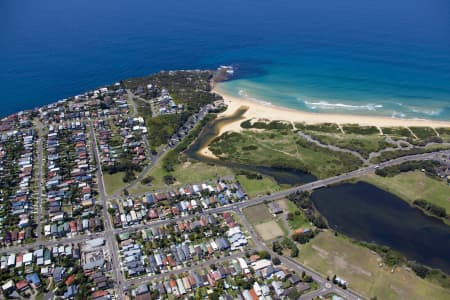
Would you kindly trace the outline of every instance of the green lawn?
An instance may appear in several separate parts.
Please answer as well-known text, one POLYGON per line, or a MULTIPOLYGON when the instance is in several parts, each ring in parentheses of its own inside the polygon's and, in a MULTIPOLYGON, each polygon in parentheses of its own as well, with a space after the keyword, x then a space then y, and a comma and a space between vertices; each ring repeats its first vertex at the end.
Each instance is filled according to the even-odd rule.
POLYGON ((261 179, 250 179, 243 175, 237 175, 236 178, 242 186, 250 198, 252 198, 259 195, 263 195, 268 193, 272 193, 278 191, 283 188, 275 182, 272 178, 265 176, 261 179))
POLYGON ((362 180, 375 185, 398 196, 403 199, 411 203, 415 200, 422 199, 443 207, 450 213, 450 186, 444 182, 430 177, 418 170, 418 171, 402 173, 393 177, 383 177, 375 175, 371 175, 360 178, 362 180))
POLYGON ((287 208, 288 213, 293 213, 293 218, 292 220, 288 220, 288 222, 290 229, 295 230, 301 228, 310 228, 312 227, 310 223, 307 219, 303 212, 301 212, 295 204, 291 201, 287 199, 283 199, 287 208))
POLYGON ((108 172, 104 172, 103 174, 103 178, 105 186, 106 193, 110 195, 125 187, 128 184, 122 181, 125 174, 124 172, 120 172, 113 174, 109 174, 108 172))
POLYGON ((367 297, 372 297, 377 296, 378 299, 450 299, 450 291, 417 276, 413 272, 398 268, 392 272, 390 268, 378 266, 382 260, 377 254, 366 248, 353 243, 348 239, 340 235, 336 237, 329 231, 321 233, 305 245, 300 245, 300 254, 297 259, 302 263, 317 271, 325 276, 330 276, 330 278, 335 274, 347 281, 350 288, 355 290, 367 297))

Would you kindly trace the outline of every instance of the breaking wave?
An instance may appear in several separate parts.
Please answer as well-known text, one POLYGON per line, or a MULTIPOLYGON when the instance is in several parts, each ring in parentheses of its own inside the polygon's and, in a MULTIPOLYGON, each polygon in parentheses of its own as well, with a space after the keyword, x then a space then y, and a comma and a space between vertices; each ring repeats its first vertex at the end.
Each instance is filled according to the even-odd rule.
POLYGON ((378 109, 383 108, 383 105, 379 104, 354 105, 339 103, 332 103, 325 101, 312 102, 304 100, 305 101, 303 101, 306 106, 311 109, 326 109, 330 110, 335 109, 359 110, 362 110, 375 111, 378 109))
POLYGON ((404 113, 396 111, 393 111, 392 114, 392 118, 405 118, 406 116, 404 113))
POLYGON ((243 98, 256 102, 266 105, 268 105, 272 106, 273 104, 270 102, 259 99, 258 98, 250 97, 245 90, 240 89, 238 92, 238 95, 243 98))
POLYGON ((435 116, 440 114, 441 112, 441 110, 439 109, 427 109, 411 108, 410 106, 409 110, 414 113, 419 114, 421 114, 429 116, 435 116))

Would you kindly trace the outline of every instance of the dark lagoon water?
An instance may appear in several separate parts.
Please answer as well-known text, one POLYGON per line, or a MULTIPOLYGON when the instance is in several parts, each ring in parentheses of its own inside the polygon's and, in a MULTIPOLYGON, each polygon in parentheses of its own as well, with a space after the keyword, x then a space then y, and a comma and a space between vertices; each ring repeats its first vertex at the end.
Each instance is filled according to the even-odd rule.
POLYGON ((241 67, 238 80, 229 81, 222 87, 232 94, 267 101, 297 109, 322 112, 338 112, 450 120, 450 0, 328 0, 316 1, 284 0, 276 1, 242 0, 215 1, 207 0, 152 0, 94 0, 63 1, 59 0, 2 0, 0 4, 0 98, 2 115, 48 103, 125 78, 141 76, 162 70, 177 69, 215 68, 220 64, 237 64, 241 67))
POLYGON ((374 242, 381 245, 386 245, 404 254, 407 258, 438 269, 450 274, 450 228, 440 220, 426 215, 419 210, 412 207, 398 197, 367 183, 360 182, 353 184, 348 183, 315 191, 311 197, 318 210, 326 217, 331 227, 344 234, 356 239, 368 242, 374 242))
POLYGON ((204 127, 198 137, 184 153, 190 158, 207 163, 218 164, 233 169, 249 171, 259 173, 273 178, 278 184, 297 185, 303 183, 307 183, 316 180, 316 176, 293 169, 276 167, 251 165, 242 164, 233 162, 209 158, 201 154, 200 150, 211 143, 213 139, 217 137, 220 132, 220 128, 228 123, 241 119, 247 108, 241 108, 232 115, 214 120, 204 127))

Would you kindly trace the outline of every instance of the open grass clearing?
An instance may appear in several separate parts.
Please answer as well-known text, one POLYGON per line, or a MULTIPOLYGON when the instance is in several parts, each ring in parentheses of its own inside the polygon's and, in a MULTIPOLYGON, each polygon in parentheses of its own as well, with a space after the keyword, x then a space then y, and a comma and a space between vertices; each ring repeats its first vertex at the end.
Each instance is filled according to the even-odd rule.
POLYGON ((392 177, 383 177, 376 175, 370 175, 362 177, 361 180, 365 181, 396 195, 405 200, 411 203, 415 200, 422 199, 445 208, 450 213, 450 186, 443 181, 431 178, 423 172, 416 170, 417 171, 402 173, 392 177))
POLYGON ((119 172, 112 174, 107 173, 109 172, 103 172, 103 177, 105 188, 107 194, 113 194, 123 188, 128 184, 124 182, 123 181, 123 177, 125 176, 125 172, 119 172))
POLYGON ((269 193, 272 193, 281 190, 281 186, 277 184, 275 180, 269 177, 265 176, 261 179, 250 179, 243 175, 237 175, 236 178, 248 195, 251 198, 269 193))
POLYGON ((284 234, 283 230, 280 227, 276 221, 271 221, 259 224, 258 224, 254 226, 256 230, 261 237, 264 241, 269 241, 283 236, 284 234))
POLYGON ((202 162, 192 161, 187 161, 183 163, 175 165, 174 171, 169 173, 163 168, 161 163, 159 163, 147 174, 154 178, 150 185, 144 185, 139 182, 129 192, 133 194, 140 194, 149 191, 157 191, 180 186, 188 184, 201 183, 205 181, 211 180, 226 176, 233 176, 233 173, 231 169, 215 164, 207 164, 202 162), (172 185, 167 185, 164 181, 164 176, 169 174, 176 178, 176 182, 172 185))
POLYGON ((265 204, 260 204, 252 206, 243 209, 243 212, 248 220, 252 225, 255 225, 271 221, 273 219, 273 215, 270 212, 268 208, 265 204))
POLYGON ((449 299, 450 295, 450 291, 426 280, 420 278, 414 274, 414 272, 399 268, 391 272, 391 268, 384 267, 380 267, 381 258, 375 253, 368 249, 352 242, 348 239, 340 235, 336 237, 329 231, 325 231, 318 235, 308 243, 304 245, 300 245, 300 254, 297 259, 301 262, 317 271, 325 276, 330 276, 330 278, 335 274, 348 282, 349 287, 359 292, 367 297, 372 297, 377 296, 378 299, 449 299))
POLYGON ((288 219, 287 221, 289 226, 292 231, 299 229, 311 228, 312 227, 310 223, 302 211, 299 210, 293 202, 287 199, 284 199, 287 205, 288 211, 290 213, 292 213, 293 217, 292 219, 288 219))

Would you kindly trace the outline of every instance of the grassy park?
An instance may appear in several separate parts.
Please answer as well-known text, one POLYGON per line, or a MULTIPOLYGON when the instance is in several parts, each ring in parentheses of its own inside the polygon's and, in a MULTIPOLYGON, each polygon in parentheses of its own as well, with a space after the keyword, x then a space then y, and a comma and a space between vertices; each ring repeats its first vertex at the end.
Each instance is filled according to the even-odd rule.
POLYGON ((417 171, 403 173, 390 177, 383 177, 376 175, 371 175, 363 177, 362 180, 375 185, 389 192, 394 194, 411 203, 415 200, 422 199, 445 208, 450 213, 450 186, 444 182, 430 177, 423 172, 416 170, 417 171))
POLYGON ((380 264, 382 261, 381 257, 372 251, 364 247, 354 243, 350 240, 340 235, 335 236, 329 230, 321 233, 308 243, 300 246, 300 254, 297 259, 302 263, 312 268, 325 276, 331 277, 335 274, 347 281, 350 288, 355 290, 367 297, 376 297, 380 299, 448 299, 450 296, 450 291, 427 280, 421 279, 412 272, 403 268, 397 268, 393 270, 380 264))
POLYGON ((124 182, 123 181, 123 177, 125 176, 125 172, 119 172, 112 174, 107 173, 109 172, 103 172, 103 177, 105 188, 107 194, 113 194, 123 188, 128 184, 124 182))
POLYGON ((255 225, 267 222, 272 220, 273 216, 270 212, 268 208, 265 204, 259 204, 243 209, 243 213, 244 213, 248 221, 253 225, 255 225))
POLYGON ((286 208, 287 213, 291 213, 292 215, 292 219, 288 219, 287 221, 290 229, 293 231, 300 228, 311 228, 311 224, 310 223, 307 219, 303 212, 301 212, 297 206, 291 201, 287 199, 283 199, 279 202, 285 202, 281 206, 286 208))
POLYGON ((260 204, 258 205, 252 206, 244 209, 243 212, 249 222, 253 225, 255 229, 264 241, 269 241, 282 236, 286 234, 285 229, 282 225, 278 217, 274 217, 267 206, 264 204, 260 204))
POLYGON ((269 193, 272 193, 280 190, 283 188, 277 184, 275 180, 267 176, 263 176, 262 179, 251 179, 244 175, 237 175, 236 178, 237 180, 242 186, 250 198, 269 193))

